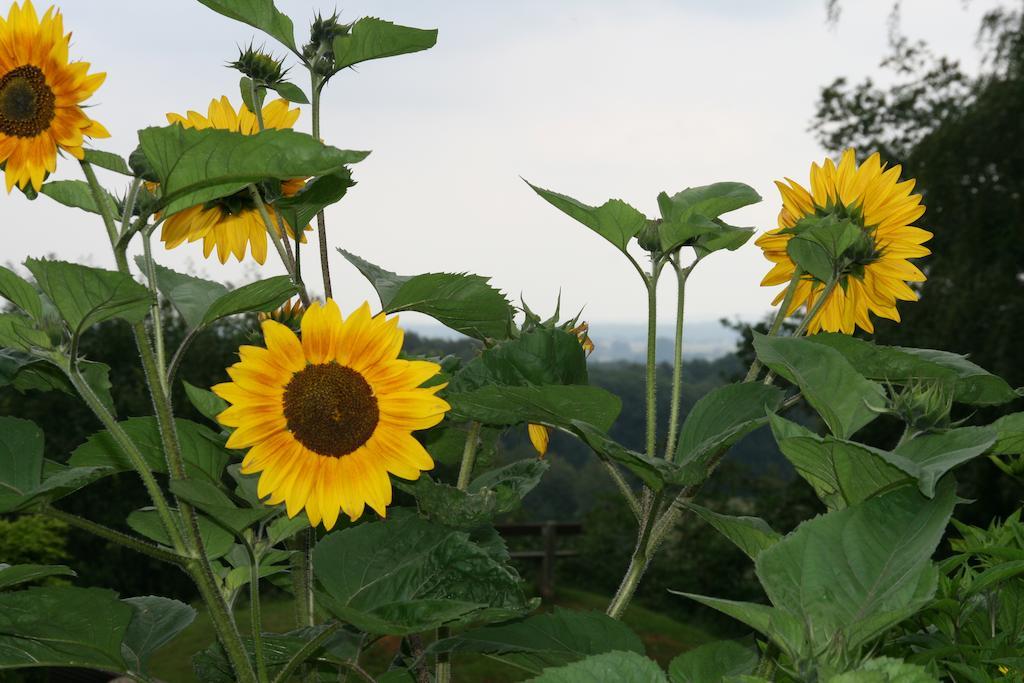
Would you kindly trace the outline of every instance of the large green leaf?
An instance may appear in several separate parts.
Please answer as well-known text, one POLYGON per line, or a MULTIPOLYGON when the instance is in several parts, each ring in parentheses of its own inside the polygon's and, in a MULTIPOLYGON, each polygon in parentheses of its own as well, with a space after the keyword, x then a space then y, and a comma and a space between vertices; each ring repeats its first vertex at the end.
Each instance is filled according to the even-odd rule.
POLYGON ((990 426, 996 430, 997 440, 992 450, 995 455, 1011 455, 1024 454, 1024 412, 1019 412, 1001 417, 990 426))
POLYGON ((582 681, 614 681, 618 683, 669 683, 664 673, 654 661, 634 652, 615 651, 597 655, 561 667, 545 669, 539 676, 529 679, 529 683, 578 683, 582 681))
POLYGON ((276 8, 273 0, 198 0, 203 4, 218 13, 263 31, 276 39, 293 51, 297 53, 294 37, 294 28, 291 19, 276 8))
MULTIPOLYGON (((200 536, 203 541, 207 556, 211 559, 215 559, 225 556, 232 548, 234 544, 234 536, 217 523, 202 515, 198 515, 198 525, 200 536)), ((129 527, 141 535, 163 546, 171 547, 171 540, 165 529, 158 513, 154 508, 143 508, 129 514, 126 521, 129 527)), ((175 521, 184 534, 183 522, 179 514, 175 511, 175 521)))
POLYGON ((472 391, 448 394, 447 399, 452 407, 452 415, 493 425, 511 425, 525 423, 541 423, 553 426, 572 428, 576 422, 584 422, 592 425, 602 431, 608 431, 621 409, 621 401, 614 395, 600 388, 584 385, 504 386, 490 385, 472 391))
POLYGON ((428 49, 436 45, 437 29, 422 29, 398 25, 391 22, 371 17, 364 17, 353 23, 346 34, 336 37, 333 42, 334 64, 335 71, 370 60, 412 53, 428 49))
POLYGON ((30 319, 19 314, 0 314, 0 348, 8 348, 26 352, 39 348, 49 348, 51 344, 49 337, 46 333, 34 327, 30 319))
POLYGON ((254 524, 278 513, 273 507, 262 506, 257 508, 242 508, 236 505, 220 487, 208 481, 197 479, 171 480, 170 487, 175 496, 189 503, 206 514, 226 529, 237 535, 254 524))
POLYGON ((619 250, 625 253, 630 240, 638 235, 647 225, 647 218, 639 211, 622 200, 614 199, 608 201, 599 207, 589 206, 570 197, 527 183, 539 195, 554 206, 576 220, 594 231, 616 246, 619 250))
POLYGON ((827 333, 808 336, 807 341, 831 347, 839 351, 860 374, 871 379, 902 385, 921 379, 932 379, 948 382, 953 388, 954 400, 961 403, 981 405, 996 405, 1015 400, 1019 396, 1003 379, 988 372, 967 360, 964 356, 942 351, 877 345, 872 342, 841 334, 827 333))
POLYGON ((676 462, 684 465, 692 463, 703 467, 714 453, 730 446, 767 421, 767 413, 778 409, 783 399, 783 392, 776 387, 757 383, 739 383, 716 388, 701 398, 688 413, 680 433, 676 453, 676 462))
POLYGON ((961 464, 984 453, 997 441, 997 431, 990 427, 964 427, 939 433, 919 436, 900 444, 892 453, 902 460, 889 457, 890 462, 902 467, 918 479, 920 491, 930 497, 934 495, 938 481, 949 471, 961 464), (902 459, 908 461, 910 465, 903 465, 902 459))
MULTIPOLYGON (((88 183, 78 180, 55 180, 45 183, 41 189, 41 193, 68 207, 81 209, 85 211, 101 215, 101 210, 97 205, 91 189, 88 183)), ((114 198, 104 190, 102 196, 108 211, 115 216, 119 213, 114 198)))
POLYGON ((678 656, 669 665, 669 677, 672 683, 720 683, 726 676, 738 676, 752 673, 758 664, 759 659, 758 652, 751 645, 729 640, 723 640, 702 645, 678 656))
POLYGON ((478 339, 506 339, 511 335, 513 311, 505 296, 498 290, 490 286, 486 278, 469 274, 431 273, 413 276, 400 276, 372 264, 340 248, 340 253, 370 281, 379 296, 383 310, 387 312, 416 311, 432 317, 454 330, 478 339))
MULTIPOLYGON (((669 253, 698 238, 710 238, 728 231, 730 227, 714 220, 723 214, 760 201, 760 195, 747 185, 735 182, 720 182, 705 186, 688 188, 670 197, 666 192, 660 193, 657 199, 662 218, 658 231, 662 250, 669 253)), ((718 248, 734 248, 722 244, 718 248)))
POLYGON ((42 302, 34 287, 8 268, 0 266, 0 296, 8 300, 37 321, 42 321, 42 302))
POLYGON ((456 373, 453 379, 451 391, 469 391, 489 385, 508 385, 513 386, 587 384, 588 377, 585 353, 576 336, 560 329, 538 328, 515 339, 504 342, 486 350, 456 373))
POLYGON ((828 679, 827 683, 939 683, 938 679, 927 672, 924 667, 888 657, 882 657, 869 660, 863 663, 855 670, 828 679))
POLYGON ((834 511, 801 524, 796 530, 758 556, 755 570, 773 605, 799 618, 806 636, 817 652, 830 645, 848 653, 856 653, 861 645, 922 608, 930 600, 936 586, 937 571, 930 558, 941 539, 957 498, 953 481, 946 480, 934 499, 925 499, 912 487, 903 487, 842 510, 834 511))
POLYGON ((801 476, 811 484, 819 498, 831 509, 841 509, 910 481, 914 474, 892 463, 888 453, 857 443, 819 436, 797 424, 773 415, 771 419, 772 430, 781 451, 801 476))
POLYGON ((271 178, 280 180, 329 174, 365 158, 369 153, 341 150, 326 145, 306 134, 286 129, 271 129, 252 135, 217 129, 186 129, 178 124, 165 127, 150 127, 139 132, 141 148, 161 185, 163 211, 166 215, 237 192, 252 183, 271 178))
POLYGON ((885 407, 885 393, 880 385, 864 378, 838 351, 803 338, 767 336, 754 332, 754 346, 760 360, 779 375, 799 386, 803 395, 821 416, 832 432, 839 438, 847 438, 878 416, 877 410, 885 407))
POLYGON ((50 299, 75 336, 91 325, 114 318, 120 318, 130 322, 138 322, 144 319, 149 311, 152 300, 148 290, 126 274, 60 261, 28 259, 25 264, 33 274, 40 287, 50 299))
POLYGON ((138 673, 147 673, 149 660, 154 653, 172 640, 194 621, 197 612, 191 606, 173 599, 156 596, 145 596, 122 600, 135 609, 124 637, 122 651, 129 670, 138 673))
POLYGON ((273 206, 283 217, 289 225, 303 227, 309 224, 318 212, 339 201, 355 183, 352 179, 351 172, 345 167, 336 172, 316 178, 310 181, 295 195, 278 199, 273 206))
POLYGON ((363 524, 330 534, 318 543, 314 552, 314 571, 324 591, 317 602, 340 619, 370 633, 399 635, 425 631, 447 623, 470 620, 484 611, 506 619, 524 612, 531 606, 523 594, 518 574, 490 554, 487 548, 471 541, 468 534, 435 524, 402 509, 392 509, 387 520, 363 524))
POLYGON ((221 318, 246 312, 264 312, 273 310, 296 294, 299 290, 288 276, 283 275, 269 278, 245 285, 220 296, 208 308, 202 318, 202 325, 208 325, 221 318))
POLYGON ((643 642, 628 626, 599 612, 573 611, 555 606, 554 611, 535 615, 519 621, 467 631, 436 643, 430 647, 430 652, 478 652, 501 658, 530 673, 536 674, 548 667, 564 665, 594 655, 615 651, 627 651, 641 654, 645 652, 643 642))
POLYGON ((59 587, 44 587, 0 594, 0 670, 37 667, 78 667, 112 671, 125 671, 121 650, 121 645, 133 613, 132 607, 118 600, 112 591, 93 588, 59 587))
MULTIPOLYGON (((223 439, 205 426, 180 418, 175 421, 185 467, 188 476, 218 483, 229 456, 221 446, 223 439)), ((111 467, 113 471, 127 471, 133 469, 130 461, 107 431, 103 430, 94 434, 72 453, 68 463, 76 467, 97 466, 111 467)), ((163 453, 159 427, 154 417, 136 417, 120 422, 121 426, 139 449, 150 468, 155 472, 167 474, 167 465, 163 453)))
POLYGON ((796 616, 784 610, 764 604, 735 601, 670 590, 669 592, 686 597, 706 606, 710 607, 743 623, 767 637, 793 659, 802 659, 810 654, 810 647, 805 641, 804 626, 796 616))
MULTIPOLYGON (((42 391, 59 391, 77 397, 78 393, 63 371, 55 365, 32 354, 12 349, 0 349, 0 386, 10 386, 22 393, 33 390, 42 391)), ((111 393, 112 385, 109 378, 110 367, 102 363, 80 360, 77 365, 86 382, 112 414, 117 415, 111 393)))
POLYGON ((31 564, 11 565, 0 563, 0 591, 5 590, 13 586, 53 576, 76 576, 75 572, 66 566, 56 565, 39 565, 31 564))
POLYGON ((84 160, 93 165, 124 175, 130 176, 134 175, 125 160, 117 154, 100 150, 90 149, 84 149, 84 160))
POLYGON ((490 522, 496 516, 517 509, 526 495, 537 485, 549 466, 546 461, 537 459, 524 459, 487 472, 473 480, 467 490, 462 490, 444 483, 435 481, 425 474, 413 483, 396 481, 396 485, 414 496, 421 514, 428 519, 455 528, 472 529, 490 522))
POLYGON ((698 505, 691 503, 687 507, 731 541, 751 559, 756 559, 759 554, 776 543, 783 537, 775 531, 763 520, 757 517, 724 515, 698 505))
MULTIPOLYGON (((182 316, 189 328, 196 328, 202 324, 205 313, 213 303, 228 293, 228 288, 219 283, 180 273, 155 263, 156 288, 175 308, 182 316)), ((144 258, 140 255, 135 261, 144 274, 146 270, 144 258)))

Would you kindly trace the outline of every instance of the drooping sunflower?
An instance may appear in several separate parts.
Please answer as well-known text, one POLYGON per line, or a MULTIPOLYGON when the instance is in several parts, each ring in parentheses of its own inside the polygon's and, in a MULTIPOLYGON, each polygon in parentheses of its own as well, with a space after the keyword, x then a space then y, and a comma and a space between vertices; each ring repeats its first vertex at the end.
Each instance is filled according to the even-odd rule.
POLYGON ((227 443, 228 448, 249 449, 242 463, 243 474, 260 473, 257 492, 271 504, 285 503, 290 517, 305 509, 311 523, 332 529, 341 510, 354 522, 367 505, 383 517, 393 496, 388 473, 413 481, 434 462, 411 432, 432 427, 441 421, 450 406, 435 394, 445 385, 420 386, 438 373, 441 367, 432 362, 398 359, 404 336, 396 317, 372 316, 366 303, 344 320, 335 301, 328 299, 326 304, 312 303, 301 319, 301 339, 286 326, 270 319, 261 322, 266 347, 241 346, 240 362, 227 369, 232 381, 213 386, 212 391, 233 405, 218 415, 219 423, 235 429, 227 443))
MULTIPOLYGON (((528 436, 534 448, 542 459, 545 456, 548 449, 550 438, 550 430, 544 425, 532 423, 528 425, 528 436)), ((595 346, 589 335, 589 324, 585 321, 580 324, 572 328, 567 330, 567 332, 576 336, 587 357, 593 352, 595 346)))
MULTIPOLYGON (((173 249, 185 241, 192 242, 203 240, 204 257, 208 258, 216 247, 218 260, 224 264, 232 254, 240 262, 250 244, 252 258, 262 265, 267 257, 267 235, 264 220, 247 189, 232 195, 195 206, 172 215, 163 224, 161 238, 167 249, 173 249)), ((174 113, 167 114, 168 122, 199 130, 213 128, 233 131, 252 136, 260 131, 256 116, 242 103, 237 113, 226 96, 211 101, 206 116, 190 110, 185 116, 174 113)), ((262 115, 265 129, 287 129, 294 125, 300 113, 298 108, 290 109, 288 100, 276 99, 262 108, 262 115)), ((280 183, 280 194, 286 197, 294 195, 303 187, 305 180, 297 177, 280 183)), ((282 223, 288 235, 294 239, 294 228, 278 217, 271 203, 264 202, 276 232, 282 223)))
MULTIPOLYGON (((807 328, 808 334, 824 331, 852 334, 856 325, 869 333, 874 331, 870 314, 898 321, 897 301, 915 301, 919 296, 907 283, 925 281, 925 274, 909 260, 932 253, 923 244, 933 237, 931 232, 912 225, 925 213, 920 194, 912 194, 915 184, 913 179, 900 181, 901 165, 887 167, 876 152, 858 166, 854 150, 848 148, 837 165, 827 158, 822 166, 811 164, 810 191, 788 177, 785 183, 776 181, 784 203, 778 218, 779 227, 763 235, 755 242, 775 265, 761 282, 762 287, 789 283, 795 272, 795 265, 787 253, 787 244, 793 235, 792 231, 804 218, 831 216, 851 221, 861 228, 870 245, 845 272, 807 328)), ((796 287, 787 315, 805 307, 810 312, 827 285, 805 274, 796 287)), ((777 305, 785 298, 782 291, 773 303, 777 305)))
POLYGON ((12 4, 6 20, 0 17, 0 165, 4 166, 7 192, 16 185, 23 189, 30 185, 36 192, 40 189, 46 175, 55 171, 58 150, 63 150, 77 159, 83 159, 84 137, 103 138, 110 136, 104 126, 88 117, 80 105, 94 93, 105 80, 106 73, 88 74, 90 63, 69 61, 70 33, 64 34, 62 14, 51 6, 40 19, 30 0, 25 0, 22 5, 12 4))

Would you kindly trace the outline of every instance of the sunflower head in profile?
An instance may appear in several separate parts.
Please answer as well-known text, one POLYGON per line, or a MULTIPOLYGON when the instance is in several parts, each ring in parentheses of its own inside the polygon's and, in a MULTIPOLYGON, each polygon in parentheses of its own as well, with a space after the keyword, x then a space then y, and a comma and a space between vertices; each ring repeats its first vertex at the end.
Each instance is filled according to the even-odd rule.
MULTIPOLYGON (((161 238, 167 249, 172 249, 185 242, 203 241, 204 256, 208 259, 215 248, 220 262, 225 263, 231 255, 242 262, 248 246, 254 260, 261 264, 265 262, 267 254, 267 228, 255 201, 246 189, 229 196, 210 201, 176 213, 163 222, 161 238)), ((200 130, 210 128, 232 131, 252 136, 260 131, 258 119, 244 104, 236 111, 226 97, 211 101, 206 116, 191 110, 184 116, 173 113, 166 114, 169 123, 200 130)), ((295 238, 294 228, 278 215, 269 199, 270 195, 290 197, 304 187, 305 179, 297 178, 280 182, 267 180, 260 189, 273 227, 279 235, 282 224, 288 236, 295 238)), ((300 113, 298 108, 290 109, 287 100, 278 99, 267 104, 261 111, 265 129, 288 129, 294 125, 300 113)))
POLYGON ((51 6, 40 19, 30 0, 25 0, 22 5, 12 4, 6 20, 0 15, 0 166, 4 167, 7 191, 14 187, 40 189, 47 174, 55 172, 58 149, 78 159, 84 156, 83 144, 86 137, 99 138, 109 137, 108 130, 85 114, 80 104, 97 90, 106 78, 104 73, 88 74, 90 64, 83 62, 69 62, 70 33, 64 32, 62 15, 51 6))
POLYGON ((249 449, 242 463, 243 474, 259 473, 258 494, 270 504, 285 503, 290 517, 305 509, 311 523, 333 529, 341 510, 354 522, 368 506, 383 517, 392 497, 389 473, 411 481, 434 466, 432 459, 411 432, 433 427, 443 419, 450 406, 435 394, 446 385, 420 386, 440 372, 440 366, 432 362, 398 359, 404 338, 396 318, 386 319, 383 313, 373 317, 366 303, 344 320, 335 301, 328 299, 326 304, 312 303, 301 319, 301 339, 287 327, 271 319, 261 322, 266 347, 244 346, 239 348, 240 362, 227 369, 232 381, 212 387, 216 394, 232 404, 217 417, 221 424, 235 429, 227 443, 228 448, 249 449))
MULTIPOLYGON (((528 438, 542 460, 548 451, 550 437, 550 431, 547 426, 531 423, 528 426, 528 438)), ((594 350, 595 346, 589 335, 589 326, 587 322, 577 324, 573 321, 564 327, 565 331, 576 337, 584 351, 585 356, 589 356, 594 350)))
MULTIPOLYGON (((827 158, 822 166, 811 164, 810 192, 795 181, 777 182, 783 205, 778 218, 779 227, 762 235, 756 242, 768 260, 775 264, 762 281, 762 287, 788 284, 797 269, 787 250, 790 241, 808 221, 823 218, 854 224, 861 230, 861 241, 844 268, 830 294, 807 325, 808 334, 824 331, 852 334, 856 327, 873 333, 871 314, 899 322, 897 301, 916 301, 918 296, 908 283, 925 281, 925 275, 910 260, 932 253, 923 245, 933 234, 913 225, 926 211, 919 194, 913 194, 914 180, 900 181, 901 166, 886 167, 876 152, 858 166, 854 150, 844 152, 838 166, 827 158)), ((809 312, 826 289, 826 283, 805 273, 796 286, 787 315, 804 307, 809 312)), ((784 291, 773 302, 777 306, 784 298, 784 291)))

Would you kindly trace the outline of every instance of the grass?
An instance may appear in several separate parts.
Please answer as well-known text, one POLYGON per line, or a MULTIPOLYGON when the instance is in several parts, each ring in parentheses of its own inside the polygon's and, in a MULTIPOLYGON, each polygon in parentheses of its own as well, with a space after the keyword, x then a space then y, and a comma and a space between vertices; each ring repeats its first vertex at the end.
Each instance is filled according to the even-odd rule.
MULTIPOLYGON (((628 609, 623 619, 645 642, 647 654, 665 666, 679 653, 713 639, 704 630, 682 623, 644 607, 634 605, 628 609)), ((192 683, 196 681, 191 668, 192 656, 209 645, 214 635, 207 615, 200 612, 195 621, 181 635, 155 655, 152 662, 152 673, 161 680, 176 683, 192 683)), ((459 654, 455 663, 455 680, 459 683, 512 683, 526 679, 526 675, 483 655, 459 654)), ((264 632, 285 632, 293 629, 295 625, 291 602, 284 599, 265 599, 262 606, 264 632)), ((561 588, 553 604, 572 609, 602 611, 606 606, 609 598, 577 589, 561 588)), ((399 638, 383 638, 365 653, 363 663, 372 673, 384 671, 398 647, 399 638)), ((242 606, 236 612, 240 629, 247 634, 250 615, 247 607, 242 606)))

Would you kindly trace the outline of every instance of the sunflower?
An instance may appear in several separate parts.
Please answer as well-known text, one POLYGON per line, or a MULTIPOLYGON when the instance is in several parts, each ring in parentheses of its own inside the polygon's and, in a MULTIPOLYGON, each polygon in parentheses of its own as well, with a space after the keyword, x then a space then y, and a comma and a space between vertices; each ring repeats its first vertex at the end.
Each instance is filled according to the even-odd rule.
MULTIPOLYGON (((528 426, 528 435, 531 443, 542 459, 545 455, 549 445, 550 436, 549 429, 543 425, 530 423, 528 426)), ((589 336, 589 324, 585 321, 580 324, 566 331, 576 336, 587 357, 593 352, 595 346, 592 340, 589 336)))
MULTIPOLYGON (((232 253, 239 262, 243 260, 247 246, 251 244, 251 256, 262 265, 267 255, 267 241, 266 228, 262 216, 247 189, 238 193, 181 211, 168 218, 162 228, 161 238, 167 249, 174 249, 187 239, 190 243, 203 239, 204 256, 208 259, 216 246, 218 259, 224 264, 232 253)), ((243 103, 237 113, 227 97, 211 100, 206 117, 192 110, 185 116, 173 113, 166 114, 168 122, 199 130, 213 128, 253 135, 259 132, 259 125, 256 117, 243 103)), ((287 129, 293 126, 301 112, 298 108, 289 109, 288 100, 278 99, 267 104, 262 110, 264 127, 268 129, 287 129)), ((280 195, 287 197, 295 194, 304 186, 305 180, 298 178, 284 181, 280 184, 280 195)), ((279 223, 284 223, 288 235, 294 238, 293 226, 279 218, 271 203, 265 202, 274 229, 278 230, 279 223)))
MULTIPOLYGON (((909 260, 931 254, 930 250, 922 245, 932 237, 932 233, 912 225, 926 212, 919 194, 911 194, 916 183, 912 179, 899 182, 901 166, 886 167, 876 152, 858 166, 854 150, 845 151, 837 167, 829 158, 820 166, 812 164, 810 176, 811 192, 791 179, 776 183, 784 203, 778 218, 779 227, 762 235, 757 241, 767 259, 776 264, 761 282, 762 287, 788 283, 794 275, 795 265, 787 253, 787 245, 799 223, 807 217, 831 217, 851 221, 862 229, 869 245, 843 273, 839 281, 807 327, 808 335, 822 330, 852 334, 856 325, 870 333, 874 329, 869 313, 899 322, 897 301, 915 301, 919 297, 907 283, 925 281, 925 274, 909 260)), ((826 288, 826 284, 805 273, 797 284, 787 315, 803 307, 809 312, 826 288)), ((775 306, 784 299, 784 291, 774 301, 775 306)))
POLYGON ((270 319, 261 323, 267 347, 243 346, 239 348, 240 362, 227 369, 232 381, 214 386, 213 391, 232 405, 217 416, 222 425, 235 428, 226 445, 230 448, 249 449, 241 465, 243 474, 260 473, 257 493, 271 504, 284 503, 291 518, 304 508, 313 527, 322 522, 328 530, 334 527, 341 510, 353 521, 360 517, 367 505, 383 517, 393 495, 388 473, 413 481, 433 466, 432 458, 411 433, 440 423, 450 406, 435 394, 446 385, 420 386, 438 373, 441 367, 433 362, 397 359, 404 338, 396 317, 371 316, 367 303, 343 320, 337 304, 329 298, 324 306, 313 302, 301 319, 301 341, 288 327, 270 319))
POLYGON ((107 130, 84 113, 80 104, 94 93, 105 80, 105 73, 88 74, 89 63, 68 61, 71 33, 64 34, 62 15, 51 6, 40 20, 30 0, 25 0, 20 9, 17 3, 11 5, 6 21, 0 16, 0 164, 4 169, 8 193, 15 185, 24 190, 30 183, 34 191, 39 191, 47 174, 55 171, 58 150, 63 150, 80 160, 84 157, 83 144, 85 137, 100 138, 110 137, 107 130))

